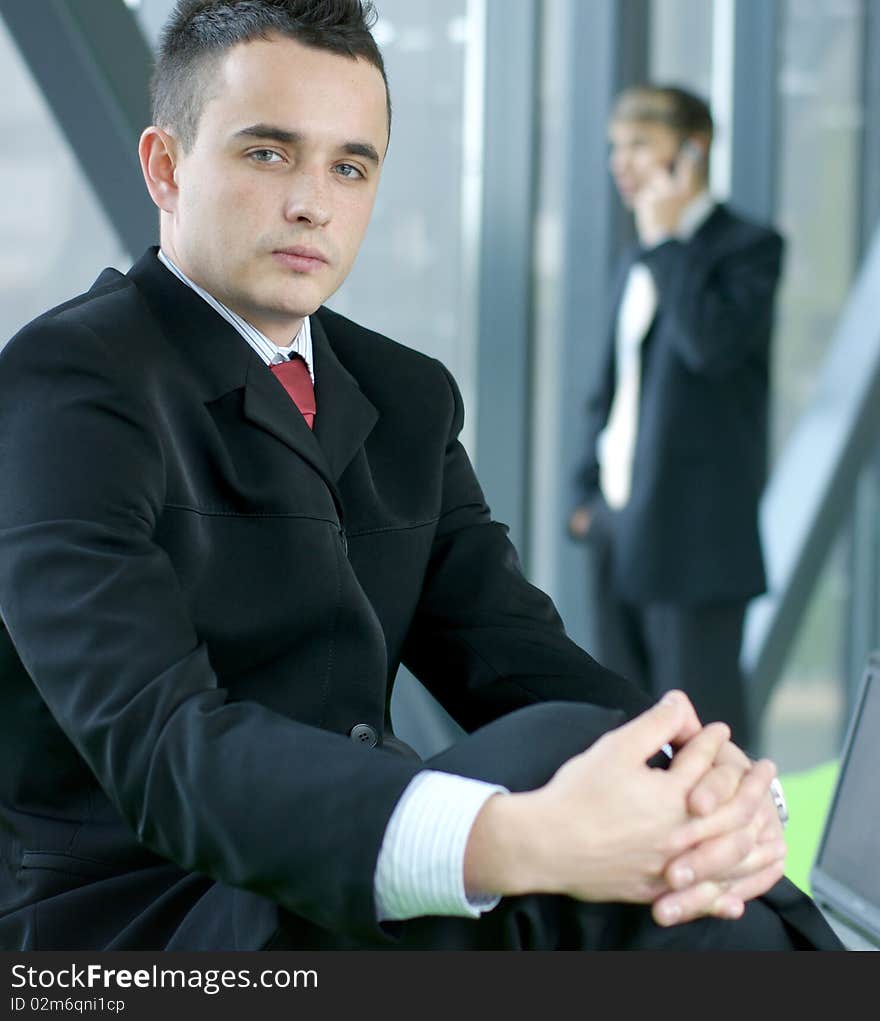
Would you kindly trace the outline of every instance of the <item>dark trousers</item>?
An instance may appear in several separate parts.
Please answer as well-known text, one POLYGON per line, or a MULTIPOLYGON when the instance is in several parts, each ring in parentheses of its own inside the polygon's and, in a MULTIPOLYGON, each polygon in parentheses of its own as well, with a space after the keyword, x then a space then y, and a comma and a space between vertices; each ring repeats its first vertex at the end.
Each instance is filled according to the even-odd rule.
POLYGON ((637 605, 623 601, 615 594, 612 580, 610 541, 602 535, 594 542, 593 598, 596 626, 594 655, 602 664, 638 684, 650 695, 657 698, 670 689, 683 689, 691 699, 702 722, 724 721, 730 726, 734 741, 748 751, 752 747, 754 735, 750 731, 745 689, 739 663, 746 603, 741 601, 693 606, 658 603, 637 605))
MULTIPOLYGON (((385 924, 392 941, 383 945, 367 944, 313 928, 303 929, 302 921, 289 916, 264 949, 515 950, 839 950, 843 948, 810 899, 784 879, 763 897, 750 902, 740 920, 703 919, 668 929, 655 925, 647 906, 613 903, 591 904, 560 896, 534 895, 504 899, 498 907, 477 919, 428 917, 385 924)), ((545 783, 562 763, 591 744, 604 731, 622 721, 619 714, 579 704, 547 703, 514 712, 472 734, 425 764, 430 767, 500 783, 514 791, 532 789, 545 783)))
POLYGON ((783 880, 767 897, 750 902, 743 917, 735 921, 704 918, 667 929, 654 924, 648 908, 642 905, 581 903, 564 897, 538 895, 508 899, 479 919, 425 917, 398 923, 385 923, 394 940, 382 945, 362 943, 327 933, 312 933, 307 941, 303 941, 296 930, 279 929, 263 950, 368 950, 401 951, 414 950, 597 951, 612 950, 663 951, 836 951, 844 949, 819 914, 807 920, 807 925, 791 924, 768 898, 778 894, 791 895, 790 884, 783 880))

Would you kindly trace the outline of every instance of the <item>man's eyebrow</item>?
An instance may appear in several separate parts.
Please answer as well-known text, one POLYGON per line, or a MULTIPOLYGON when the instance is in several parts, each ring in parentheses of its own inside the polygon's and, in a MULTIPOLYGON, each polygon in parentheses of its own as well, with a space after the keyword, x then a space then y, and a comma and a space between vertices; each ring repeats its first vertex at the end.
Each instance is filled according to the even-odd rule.
POLYGON ((365 142, 346 142, 341 147, 342 151, 347 155, 360 156, 373 162, 374 164, 379 165, 380 159, 378 152, 373 145, 365 142))
POLYGON ((242 129, 236 132, 233 137, 246 136, 275 141, 287 144, 294 144, 302 141, 302 135, 298 132, 286 130, 276 126, 260 123, 242 129))
MULTIPOLYGON (((299 144, 305 139, 302 133, 285 129, 274 125, 261 123, 246 127, 236 132, 233 137, 237 138, 243 136, 278 142, 282 144, 299 144)), ((339 148, 345 155, 360 156, 372 162, 378 166, 380 162, 380 157, 375 147, 367 142, 351 141, 340 144, 339 148)))

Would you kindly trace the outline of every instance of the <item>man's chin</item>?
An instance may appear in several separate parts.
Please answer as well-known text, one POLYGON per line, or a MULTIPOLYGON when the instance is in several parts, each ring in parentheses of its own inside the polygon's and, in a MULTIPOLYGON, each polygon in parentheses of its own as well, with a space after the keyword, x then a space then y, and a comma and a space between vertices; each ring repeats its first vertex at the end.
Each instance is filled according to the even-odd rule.
POLYGON ((314 313, 323 303, 330 294, 325 287, 299 287, 295 289, 288 287, 281 287, 267 302, 265 308, 268 313, 273 314, 280 319, 289 318, 303 318, 314 313))
POLYGON ((279 281, 273 281, 272 295, 267 295, 271 304, 283 315, 289 314, 300 316, 313 314, 338 287, 338 283, 310 276, 304 279, 288 277, 279 281))

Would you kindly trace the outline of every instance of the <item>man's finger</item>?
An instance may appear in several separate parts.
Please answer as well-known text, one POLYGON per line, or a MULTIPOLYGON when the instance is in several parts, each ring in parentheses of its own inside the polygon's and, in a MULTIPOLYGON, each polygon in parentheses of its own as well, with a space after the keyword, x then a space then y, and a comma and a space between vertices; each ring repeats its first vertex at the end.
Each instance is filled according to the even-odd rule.
POLYGON ((697 781, 688 796, 688 809, 694 815, 708 815, 720 805, 725 803, 734 796, 740 785, 745 770, 738 766, 725 763, 719 764, 716 756, 716 766, 697 781))
POLYGON ((688 792, 712 769, 720 748, 730 739, 730 729, 725 723, 713 723, 703 728, 676 752, 669 767, 670 772, 676 776, 688 792))
POLYGON ((746 860, 755 847, 755 840, 748 827, 707 840, 671 861, 663 874, 672 889, 680 890, 707 880, 732 879, 734 871, 746 860))
POLYGON ((734 797, 707 816, 691 818, 682 828, 679 835, 682 850, 722 834, 740 829, 755 822, 759 825, 763 824, 770 781, 776 774, 775 764, 769 760, 760 760, 745 774, 734 797))
POLYGON ((694 155, 683 152, 675 162, 672 177, 675 188, 678 193, 690 194, 695 192, 697 184, 696 161, 694 155))
POLYGON ((753 827, 749 827, 713 838, 689 850, 671 861, 663 874, 672 889, 681 889, 705 880, 736 880, 760 871, 786 855, 785 841, 775 840, 762 843, 756 839, 753 827))
POLYGON ((743 773, 752 767, 752 760, 735 744, 731 741, 722 748, 718 757, 719 764, 738 766, 743 773))
POLYGON ((672 691, 667 693, 652 707, 611 733, 622 746, 630 762, 642 764, 658 752, 667 744, 677 744, 686 739, 681 736, 690 732, 695 714, 693 707, 686 695, 680 691, 672 691))
POLYGON ((692 886, 685 890, 666 894, 656 900, 652 906, 652 915, 657 924, 664 926, 676 925, 708 915, 714 914, 719 901, 727 892, 723 885, 712 881, 707 881, 692 886))
POLYGON ((733 882, 728 889, 728 893, 744 901, 748 901, 764 894, 783 878, 785 866, 784 858, 780 858, 762 870, 740 880, 733 882))

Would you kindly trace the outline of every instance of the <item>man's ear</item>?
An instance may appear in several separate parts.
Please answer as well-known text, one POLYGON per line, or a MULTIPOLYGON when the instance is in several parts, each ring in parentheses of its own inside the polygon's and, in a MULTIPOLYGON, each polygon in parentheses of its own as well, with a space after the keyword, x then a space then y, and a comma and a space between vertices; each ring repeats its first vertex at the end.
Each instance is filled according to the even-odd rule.
POLYGON ((139 144, 139 154, 142 170, 148 191, 154 203, 160 210, 171 213, 176 209, 178 190, 175 174, 179 155, 179 142, 174 136, 155 126, 150 126, 143 131, 139 144))

